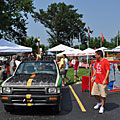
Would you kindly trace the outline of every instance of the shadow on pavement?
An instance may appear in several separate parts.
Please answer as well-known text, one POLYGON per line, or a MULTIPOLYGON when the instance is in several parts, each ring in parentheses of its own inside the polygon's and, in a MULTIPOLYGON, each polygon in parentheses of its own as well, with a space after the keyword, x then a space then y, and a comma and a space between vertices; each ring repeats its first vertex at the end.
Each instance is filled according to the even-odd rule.
POLYGON ((70 93, 69 87, 67 86, 68 87, 64 87, 62 90, 63 96, 62 100, 61 107, 62 108, 60 113, 56 113, 51 106, 46 106, 32 107, 17 107, 15 111, 10 114, 19 115, 29 115, 34 116, 32 115, 41 116, 56 115, 63 115, 70 114, 68 113, 72 111, 72 103, 70 93))
POLYGON ((114 103, 105 103, 106 112, 107 111, 111 111, 119 107, 120 107, 118 104, 114 103))

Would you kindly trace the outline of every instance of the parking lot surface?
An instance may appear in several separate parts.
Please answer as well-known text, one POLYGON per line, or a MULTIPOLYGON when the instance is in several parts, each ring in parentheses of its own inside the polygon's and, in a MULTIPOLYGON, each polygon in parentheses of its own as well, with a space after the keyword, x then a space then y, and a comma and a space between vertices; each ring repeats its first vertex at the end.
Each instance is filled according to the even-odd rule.
POLYGON ((107 101, 106 99, 105 111, 103 114, 99 114, 98 111, 99 110, 94 110, 93 107, 96 103, 96 101, 94 97, 92 96, 87 92, 81 92, 81 84, 76 84, 78 85, 73 85, 71 86, 75 93, 81 103, 86 111, 82 111, 81 104, 80 106, 69 86, 65 86, 63 89, 62 93, 63 93, 62 105, 62 109, 60 113, 55 113, 52 109, 51 107, 25 107, 17 108, 15 112, 13 113, 7 113, 4 109, 4 107, 2 103, 0 101, 0 120, 54 120, 93 120, 108 120, 106 119, 113 120, 119 120, 120 118, 120 93, 108 94, 107 101))

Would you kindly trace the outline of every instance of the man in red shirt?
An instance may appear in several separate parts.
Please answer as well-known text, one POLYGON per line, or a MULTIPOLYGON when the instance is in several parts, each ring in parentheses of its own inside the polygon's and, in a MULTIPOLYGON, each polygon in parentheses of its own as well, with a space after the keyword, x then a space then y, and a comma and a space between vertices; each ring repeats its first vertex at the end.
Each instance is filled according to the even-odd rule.
POLYGON ((97 105, 94 106, 94 109, 98 109, 100 107, 99 113, 103 113, 104 111, 104 106, 107 93, 106 94, 107 90, 107 85, 109 84, 109 80, 108 78, 110 70, 110 66, 108 60, 104 58, 103 57, 103 52, 100 50, 99 50, 95 52, 95 56, 97 60, 96 60, 94 68, 95 68, 94 74, 93 75, 91 79, 93 83, 94 82, 91 94, 94 95, 97 101, 97 105), (94 76, 96 76, 95 78, 95 82, 94 80, 94 76), (100 98, 101 95, 101 100, 100 98))

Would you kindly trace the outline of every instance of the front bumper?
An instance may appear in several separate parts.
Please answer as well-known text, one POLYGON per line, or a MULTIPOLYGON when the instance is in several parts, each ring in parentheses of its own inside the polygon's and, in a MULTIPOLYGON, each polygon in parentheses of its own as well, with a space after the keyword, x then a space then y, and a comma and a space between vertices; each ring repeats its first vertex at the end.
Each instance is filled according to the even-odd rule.
POLYGON ((31 95, 30 98, 26 98, 26 95, 9 95, 1 94, 1 100, 3 104, 7 105, 22 106, 34 106, 49 105, 47 106, 52 105, 58 105, 60 103, 62 96, 61 92, 60 94, 54 95, 38 95, 40 96, 36 95, 31 95), (4 99, 4 98, 8 98, 9 99, 4 99))

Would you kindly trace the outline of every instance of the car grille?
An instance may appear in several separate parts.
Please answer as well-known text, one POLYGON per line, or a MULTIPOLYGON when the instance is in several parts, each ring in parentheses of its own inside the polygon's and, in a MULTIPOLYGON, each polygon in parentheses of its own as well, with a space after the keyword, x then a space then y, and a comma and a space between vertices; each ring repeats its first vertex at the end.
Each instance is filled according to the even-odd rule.
POLYGON ((31 91, 25 91, 21 92, 23 91, 19 91, 17 92, 13 92, 13 95, 24 95, 28 94, 35 95, 44 95, 46 93, 43 91, 38 91, 40 92, 33 91, 29 92, 31 91))
POLYGON ((31 96, 32 96, 30 100, 32 100, 31 103, 34 104, 38 104, 47 102, 47 98, 43 97, 40 97, 43 95, 44 96, 46 92, 45 93, 46 89, 47 88, 28 88, 30 89, 26 88, 13 88, 12 91, 12 95, 14 95, 11 99, 12 103, 15 105, 25 105, 26 107, 27 102, 28 104, 26 97, 27 94, 31 94, 31 96))

